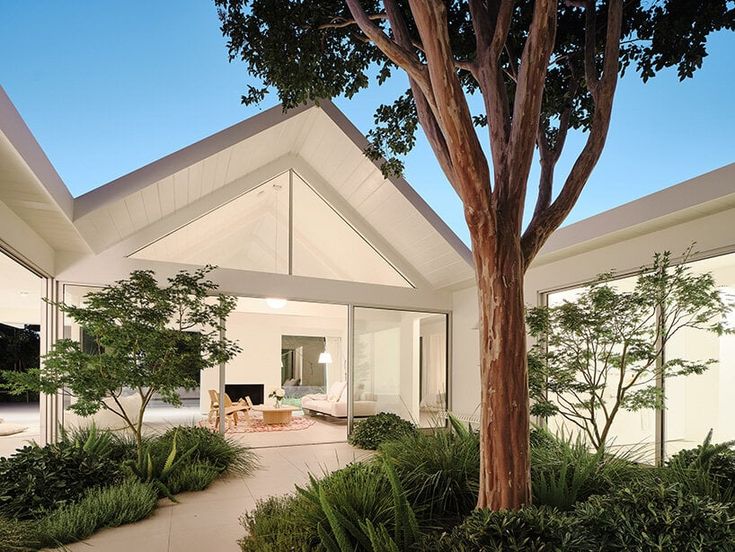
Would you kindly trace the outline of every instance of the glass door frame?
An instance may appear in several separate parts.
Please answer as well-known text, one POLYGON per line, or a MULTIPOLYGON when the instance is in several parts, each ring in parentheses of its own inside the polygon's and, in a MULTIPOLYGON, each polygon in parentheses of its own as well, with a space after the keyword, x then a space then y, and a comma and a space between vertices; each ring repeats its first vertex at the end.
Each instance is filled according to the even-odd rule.
POLYGON ((377 306, 365 304, 348 304, 348 331, 347 366, 347 418, 348 436, 352 434, 354 427, 354 400, 355 336, 355 309, 367 309, 400 312, 413 312, 440 315, 445 316, 445 347, 446 351, 445 370, 445 396, 444 407, 447 412, 451 412, 452 402, 452 360, 453 356, 452 347, 452 311, 448 310, 387 306, 377 306))

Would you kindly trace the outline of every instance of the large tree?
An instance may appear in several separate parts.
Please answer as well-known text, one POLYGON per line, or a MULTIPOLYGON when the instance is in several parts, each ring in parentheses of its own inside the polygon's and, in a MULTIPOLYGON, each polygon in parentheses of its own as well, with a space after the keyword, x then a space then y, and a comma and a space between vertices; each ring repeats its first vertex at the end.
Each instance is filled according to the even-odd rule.
POLYGON ((530 502, 528 439, 529 415, 523 289, 523 275, 546 240, 572 209, 602 152, 609 127, 613 100, 619 75, 632 64, 645 81, 666 67, 676 67, 681 79, 688 77, 703 63, 707 36, 716 29, 734 28, 732 0, 697 2, 690 0, 454 0, 216 0, 231 59, 240 59, 263 86, 249 86, 242 102, 257 103, 274 89, 286 109, 311 101, 355 94, 375 81, 380 86, 398 69, 408 76, 408 89, 392 103, 378 107, 369 155, 381 164, 387 177, 401 171, 400 156, 412 149, 418 127, 422 129, 445 175, 463 202, 475 262, 480 318, 481 387, 482 409, 481 436, 482 466, 478 507, 515 508, 530 502), (555 168, 571 129, 587 132, 586 141, 569 173, 554 186, 555 168), (536 204, 526 228, 522 224, 527 190, 535 149, 541 165, 536 204), (482 111, 472 114, 468 100, 471 95, 482 99, 482 111), (490 160, 486 159, 482 141, 489 140, 490 160))

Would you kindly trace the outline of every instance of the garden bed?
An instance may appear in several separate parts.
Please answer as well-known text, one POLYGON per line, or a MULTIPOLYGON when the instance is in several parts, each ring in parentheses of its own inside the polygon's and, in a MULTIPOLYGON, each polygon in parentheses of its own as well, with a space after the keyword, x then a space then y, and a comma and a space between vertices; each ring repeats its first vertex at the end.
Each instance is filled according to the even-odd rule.
POLYGON ((532 433, 532 488, 534 505, 515 511, 475 510, 479 480, 479 438, 454 420, 452 431, 415 432, 399 426, 397 437, 381 431, 390 424, 372 427, 366 444, 380 443, 377 455, 365 462, 356 463, 319 479, 314 478, 290 495, 267 498, 241 519, 247 535, 240 542, 243 552, 284 550, 328 552, 414 550, 429 552, 495 551, 567 551, 576 552, 637 550, 735 551, 735 455, 729 445, 713 445, 707 440, 702 446, 679 454, 661 469, 635 462, 635 456, 590 452, 582 441, 560 438, 540 429, 532 433))
POLYGON ((145 438, 142 459, 138 458, 135 442, 107 432, 92 430, 65 435, 60 442, 42 447, 34 444, 20 449, 12 457, 0 459, 0 552, 30 551, 79 541, 104 528, 118 526, 138 521, 151 515, 162 497, 173 499, 181 492, 204 490, 217 478, 230 473, 243 475, 251 472, 256 466, 255 454, 239 444, 203 428, 182 427, 170 429, 160 436, 145 438))

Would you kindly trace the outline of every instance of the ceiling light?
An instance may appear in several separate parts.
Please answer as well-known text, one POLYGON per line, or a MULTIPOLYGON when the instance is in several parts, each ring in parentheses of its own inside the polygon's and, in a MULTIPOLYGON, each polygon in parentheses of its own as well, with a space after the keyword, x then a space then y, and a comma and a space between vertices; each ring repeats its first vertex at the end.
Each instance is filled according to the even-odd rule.
POLYGON ((273 309, 281 309, 285 307, 287 303, 287 299, 277 298, 266 298, 265 300, 268 306, 273 309))

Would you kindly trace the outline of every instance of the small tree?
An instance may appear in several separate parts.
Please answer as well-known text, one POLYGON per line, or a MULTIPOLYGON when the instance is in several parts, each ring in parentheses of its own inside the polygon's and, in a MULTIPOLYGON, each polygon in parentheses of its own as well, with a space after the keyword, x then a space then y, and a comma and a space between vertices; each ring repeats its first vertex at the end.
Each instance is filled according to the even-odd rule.
POLYGON ((640 274, 632 292, 616 289, 612 273, 602 275, 574 301, 565 301, 559 306, 531 308, 527 318, 531 335, 537 339, 529 364, 531 394, 535 402, 531 413, 544 417, 559 415, 582 430, 592 446, 599 450, 605 446, 618 413, 622 410, 635 411, 651 408, 663 408, 663 391, 656 383, 658 379, 704 373, 715 361, 710 359, 665 358, 663 354, 667 344, 675 335, 686 328, 721 334, 729 331, 723 323, 723 317, 732 307, 731 300, 719 291, 711 273, 695 274, 686 263, 690 255, 691 247, 681 264, 672 265, 669 252, 654 255, 653 268, 640 274))
POLYGON ((210 297, 218 286, 204 277, 214 268, 208 266, 190 273, 182 271, 168 280, 168 285, 160 287, 152 271, 133 271, 129 278, 86 295, 83 306, 74 306, 62 302, 55 305, 79 325, 92 342, 91 348, 71 339, 60 339, 45 357, 44 368, 24 375, 5 374, 10 390, 18 392, 28 387, 49 394, 61 391, 76 398, 70 409, 84 417, 105 409, 121 418, 134 435, 138 449, 141 455, 143 415, 154 394, 159 394, 164 401, 175 406, 182 405, 178 390, 197 388, 199 371, 229 361, 240 349, 234 341, 219 338, 224 321, 236 304, 236 298, 222 295, 210 297), (120 401, 122 395, 131 391, 139 393, 141 404, 136 418, 124 409, 120 401))

